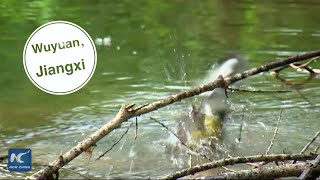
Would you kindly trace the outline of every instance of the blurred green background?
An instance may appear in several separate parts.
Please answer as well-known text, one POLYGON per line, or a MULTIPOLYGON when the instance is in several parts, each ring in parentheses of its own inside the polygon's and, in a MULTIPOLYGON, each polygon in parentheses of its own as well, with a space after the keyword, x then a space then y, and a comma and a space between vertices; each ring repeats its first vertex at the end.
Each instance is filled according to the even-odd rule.
MULTIPOLYGON (((33 149, 33 161, 44 164, 48 163, 80 141, 113 117, 121 105, 133 103, 140 104, 154 101, 195 85, 202 79, 213 64, 217 64, 228 58, 238 55, 245 57, 251 68, 279 58, 319 49, 320 37, 320 2, 316 0, 294 0, 260 1, 239 0, 183 1, 179 0, 153 1, 101 1, 97 0, 77 1, 46 0, 22 1, 1 0, 0 5, 0 134, 0 154, 5 154, 10 147, 25 147, 33 149), (30 82, 23 68, 22 55, 25 42, 33 31, 44 23, 56 20, 63 20, 76 23, 88 32, 93 39, 111 36, 112 46, 97 46, 98 60, 97 68, 90 82, 80 90, 72 94, 63 96, 54 96, 41 91, 30 82)), ((265 152, 271 139, 280 109, 284 108, 282 123, 273 152, 299 152, 306 143, 320 127, 319 118, 320 99, 319 94, 320 79, 316 76, 306 84, 292 86, 283 84, 268 73, 264 73, 240 82, 240 87, 263 90, 288 89, 294 92, 282 94, 232 93, 229 99, 232 103, 231 111, 228 115, 225 127, 226 135, 225 140, 231 155, 251 155, 265 152), (236 143, 242 114, 246 115, 243 121, 243 138, 241 143, 236 143)), ((82 155, 67 167, 82 173, 87 173, 91 177, 137 177, 141 178, 161 176, 180 168, 184 163, 177 165, 173 163, 170 149, 176 142, 166 131, 149 119, 150 116, 156 117, 174 130, 180 114, 187 112, 191 103, 197 98, 191 98, 140 117, 138 139, 134 141, 134 129, 130 130, 128 134, 106 157, 99 161, 88 161, 88 156, 82 155)), ((111 146, 126 129, 120 128, 99 142, 93 156, 97 156, 111 146)), ((284 75, 293 83, 307 79, 307 75, 287 70, 284 75)), ((0 168, 0 178, 22 177, 27 174, 12 173, 0 168)), ((61 177, 78 178, 82 176, 65 171, 61 177)), ((34 171, 39 170, 41 166, 34 166, 34 171)), ((314 66, 320 68, 318 62, 314 66)), ((122 127, 128 127, 127 122, 122 127)))

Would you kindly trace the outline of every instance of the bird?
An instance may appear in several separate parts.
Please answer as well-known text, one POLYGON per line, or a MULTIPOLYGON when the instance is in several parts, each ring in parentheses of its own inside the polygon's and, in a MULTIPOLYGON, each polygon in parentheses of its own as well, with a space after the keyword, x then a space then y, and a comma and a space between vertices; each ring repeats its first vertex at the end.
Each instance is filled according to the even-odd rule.
MULTIPOLYGON (((177 129, 177 133, 181 138, 183 142, 194 148, 199 146, 206 145, 215 150, 216 143, 217 145, 223 138, 223 124, 225 116, 229 109, 230 104, 225 93, 225 89, 221 88, 217 88, 212 91, 206 92, 201 94, 202 100, 200 104, 193 104, 191 110, 188 114, 181 117, 178 122, 177 129)), ((234 74, 240 72, 244 69, 245 65, 244 60, 239 58, 231 58, 223 62, 220 66, 214 65, 208 72, 204 79, 199 83, 203 84, 211 82, 215 80, 220 74, 225 78, 229 77, 234 74)))

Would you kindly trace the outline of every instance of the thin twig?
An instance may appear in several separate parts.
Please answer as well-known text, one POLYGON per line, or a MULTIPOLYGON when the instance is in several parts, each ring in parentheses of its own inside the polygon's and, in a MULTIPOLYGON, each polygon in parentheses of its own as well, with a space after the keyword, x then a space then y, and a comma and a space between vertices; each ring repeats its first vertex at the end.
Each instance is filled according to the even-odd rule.
POLYGON ((189 146, 181 140, 177 134, 175 133, 169 128, 161 122, 156 119, 152 117, 149 118, 151 119, 158 123, 159 124, 172 134, 178 139, 181 144, 195 154, 199 155, 210 161, 212 161, 211 158, 206 155, 201 153, 197 150, 196 150, 189 146))
MULTIPOLYGON (((275 139, 277 135, 278 129, 280 124, 282 112, 283 110, 281 107, 280 113, 278 118, 278 122, 275 129, 273 136, 273 137, 270 142, 269 147, 268 147, 266 152, 265 155, 268 155, 270 151, 274 144, 275 139)), ((262 166, 267 164, 269 162, 263 161, 262 162, 256 163, 248 163, 246 164, 254 167, 252 168, 258 168, 262 166)))
POLYGON ((135 135, 134 139, 136 140, 138 135, 138 121, 136 116, 135 121, 135 135))
POLYGON ((228 171, 233 172, 237 172, 237 171, 230 168, 225 167, 227 166, 222 166, 222 168, 228 171))
POLYGON ((283 70, 289 67, 290 67, 296 70, 302 70, 301 72, 312 74, 315 73, 319 73, 319 69, 311 69, 311 68, 307 66, 320 57, 315 57, 313 58, 312 58, 308 61, 307 62, 302 64, 300 63, 292 63, 288 65, 284 66, 281 67, 276 69, 276 70, 273 72, 278 73, 283 70))
MULTIPOLYGON (((316 58, 311 58, 310 60, 305 63, 301 64, 303 65, 295 66, 298 68, 302 68, 306 67, 313 62, 319 58, 320 57, 314 57, 316 58)), ((293 62, 292 64, 294 64, 293 62)))
POLYGON ((274 132, 272 140, 271 139, 270 144, 265 154, 267 155, 267 153, 268 155, 270 151, 274 144, 275 139, 277 135, 279 126, 281 121, 281 117, 283 110, 281 107, 280 113, 278 118, 278 122, 276 126, 275 132, 274 132))
POLYGON ((315 73, 312 68, 308 67, 299 68, 293 64, 290 64, 289 66, 294 69, 298 71, 299 72, 301 72, 309 74, 315 74, 315 73))
MULTIPOLYGON (((318 131, 314 136, 304 147, 300 152, 300 154, 306 153, 305 152, 309 147, 316 139, 320 134, 320 131, 318 131)), ((296 160, 295 160, 291 163, 294 164, 296 163, 296 160)), ((316 148, 314 153, 317 153, 317 149, 316 148)))
POLYGON ((320 131, 318 131, 314 136, 305 146, 300 152, 300 154, 303 154, 309 147, 316 139, 320 134, 320 131))
POLYGON ((133 123, 130 124, 130 125, 126 130, 121 136, 109 149, 99 156, 96 160, 98 160, 114 148, 123 138, 128 132, 130 128, 131 128, 133 123))
POLYGON ((307 62, 303 64, 297 63, 293 63, 289 64, 290 67, 298 71, 306 73, 313 74, 318 73, 319 70, 317 69, 313 69, 310 67, 308 67, 308 65, 315 61, 318 57, 314 58, 313 58, 307 62))
POLYGON ((254 90, 244 89, 229 87, 228 90, 235 91, 243 92, 258 93, 286 93, 291 92, 293 91, 283 90, 254 90))
POLYGON ((244 110, 241 117, 241 121, 239 122, 241 122, 239 130, 239 136, 237 140, 238 140, 238 143, 242 142, 241 141, 242 132, 243 124, 244 114, 244 110))

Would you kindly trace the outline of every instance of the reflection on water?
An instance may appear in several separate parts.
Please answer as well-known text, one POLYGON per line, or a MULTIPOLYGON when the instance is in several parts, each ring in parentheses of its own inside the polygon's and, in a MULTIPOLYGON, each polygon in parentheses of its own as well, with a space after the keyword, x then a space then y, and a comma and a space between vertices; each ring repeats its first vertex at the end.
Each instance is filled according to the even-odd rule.
MULTIPOLYGON (((193 86, 204 77, 211 66, 235 55, 246 57, 251 67, 265 63, 277 58, 285 57, 306 51, 318 49, 320 38, 319 20, 318 12, 320 5, 317 0, 303 1, 299 0, 270 2, 232 1, 138 1, 104 2, 90 1, 86 2, 56 1, 49 0, 39 1, 35 0, 26 2, 14 1, 4 1, 0 3, 0 43, 0 76, 0 155, 5 154, 8 148, 17 147, 27 147, 33 149, 34 163, 45 164, 55 159, 61 152, 65 152, 78 142, 82 140, 112 118, 122 104, 141 104, 154 101, 193 86), (97 46, 98 56, 98 64, 94 75, 88 84, 78 92, 65 96, 53 96, 40 91, 28 79, 22 66, 22 49, 29 35, 40 25, 51 20, 68 20, 81 26, 90 34, 93 39, 109 37, 113 40, 111 46, 97 46)), ((280 110, 284 109, 276 141, 271 153, 282 152, 298 152, 319 128, 318 111, 320 105, 319 92, 319 77, 315 77, 306 84, 296 85, 308 78, 306 74, 301 74, 291 71, 285 71, 281 74, 294 85, 284 83, 267 72, 237 83, 237 87, 255 90, 292 90, 288 93, 259 93, 231 92, 228 98, 232 105, 224 123, 226 151, 233 156, 265 153, 274 130, 280 110), (242 123, 241 142, 236 141, 242 123)), ((134 139, 134 127, 112 151, 99 161, 93 161, 114 143, 124 133, 130 122, 125 123, 98 143, 91 160, 84 154, 65 167, 93 177, 130 177, 137 178, 158 177, 187 166, 187 159, 181 161, 181 164, 174 164, 172 157, 172 149, 176 143, 176 139, 158 124, 149 119, 154 117, 175 131, 176 119, 189 110, 192 103, 199 101, 199 97, 194 97, 139 117, 138 139, 134 139)), ((0 168, 0 178, 25 177, 26 173, 12 173, 0 168)), ((72 178, 84 178, 74 173, 62 170, 61 177, 72 178)), ((40 169, 41 165, 34 165, 34 171, 40 169)))

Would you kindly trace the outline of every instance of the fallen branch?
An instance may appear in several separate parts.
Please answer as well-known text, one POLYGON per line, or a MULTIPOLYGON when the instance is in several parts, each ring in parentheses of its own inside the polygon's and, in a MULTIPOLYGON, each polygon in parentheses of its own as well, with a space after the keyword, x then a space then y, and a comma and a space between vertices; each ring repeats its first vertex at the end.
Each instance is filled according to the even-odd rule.
POLYGON ((196 178, 197 179, 209 179, 216 180, 237 179, 274 179, 284 177, 288 177, 299 176, 306 166, 306 163, 300 163, 298 164, 289 164, 273 167, 262 167, 254 169, 237 171, 238 172, 223 173, 216 176, 211 176, 196 178))
POLYGON ((263 72, 292 63, 315 57, 320 56, 320 51, 314 51, 299 55, 298 55, 282 60, 274 62, 268 63, 259 67, 256 67, 241 73, 236 74, 225 79, 220 75, 216 80, 210 83, 196 87, 190 89, 170 96, 161 100, 134 108, 134 104, 126 106, 123 105, 116 116, 110 121, 77 145, 67 152, 62 156, 43 169, 35 173, 30 177, 26 178, 35 179, 44 179, 51 176, 56 173, 59 169, 59 167, 62 167, 67 164, 87 149, 94 145, 102 138, 107 135, 115 129, 122 123, 133 117, 139 116, 166 106, 186 98, 201 94, 201 93, 214 90, 216 88, 227 88, 231 84, 235 82, 246 78, 259 73, 263 72))
POLYGON ((266 162, 280 161, 289 160, 294 160, 301 161, 310 160, 314 159, 317 155, 313 154, 278 154, 274 155, 259 155, 255 156, 237 157, 223 159, 199 165, 173 173, 162 178, 168 180, 175 179, 194 174, 198 172, 208 170, 210 169, 228 165, 240 164, 245 163, 266 162))

